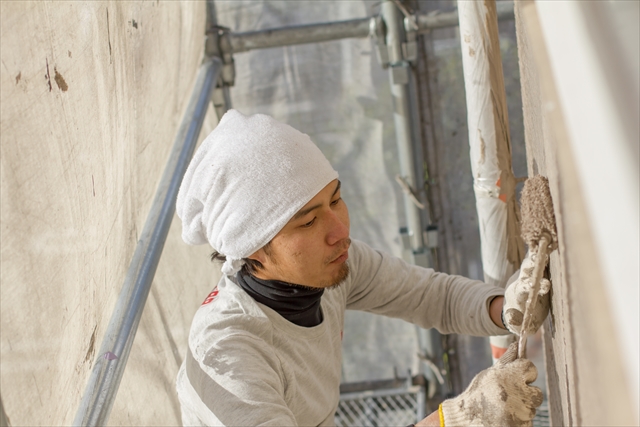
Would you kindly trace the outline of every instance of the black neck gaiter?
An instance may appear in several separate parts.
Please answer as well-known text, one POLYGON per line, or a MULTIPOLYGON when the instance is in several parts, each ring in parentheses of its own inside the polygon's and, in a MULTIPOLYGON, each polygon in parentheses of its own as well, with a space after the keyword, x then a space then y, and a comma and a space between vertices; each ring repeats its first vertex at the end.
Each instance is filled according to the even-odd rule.
POLYGON ((283 317, 289 321, 299 326, 308 327, 318 326, 322 321, 322 313, 320 304, 324 289, 320 288, 308 288, 293 284, 274 280, 262 280, 241 271, 236 276, 239 285, 256 301, 267 306, 277 312, 283 317))

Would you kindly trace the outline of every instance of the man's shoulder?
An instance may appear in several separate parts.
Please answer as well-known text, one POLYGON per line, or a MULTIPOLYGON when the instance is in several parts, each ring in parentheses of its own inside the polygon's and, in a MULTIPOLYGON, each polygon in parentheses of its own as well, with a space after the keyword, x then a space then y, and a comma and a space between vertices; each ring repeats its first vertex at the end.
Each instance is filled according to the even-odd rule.
POLYGON ((271 341, 272 326, 269 319, 251 297, 236 285, 231 279, 223 277, 219 283, 206 298, 195 314, 191 327, 189 338, 191 346, 204 344, 206 346, 211 346, 223 340, 238 338, 263 341, 271 341))

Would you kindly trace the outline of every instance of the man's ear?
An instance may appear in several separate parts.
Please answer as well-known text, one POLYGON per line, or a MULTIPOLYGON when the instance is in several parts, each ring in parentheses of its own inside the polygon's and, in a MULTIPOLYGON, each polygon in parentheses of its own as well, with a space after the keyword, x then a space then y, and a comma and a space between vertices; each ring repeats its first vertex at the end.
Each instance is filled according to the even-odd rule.
POLYGON ((263 266, 267 258, 266 254, 263 248, 260 248, 259 250, 249 256, 247 258, 260 262, 263 266))

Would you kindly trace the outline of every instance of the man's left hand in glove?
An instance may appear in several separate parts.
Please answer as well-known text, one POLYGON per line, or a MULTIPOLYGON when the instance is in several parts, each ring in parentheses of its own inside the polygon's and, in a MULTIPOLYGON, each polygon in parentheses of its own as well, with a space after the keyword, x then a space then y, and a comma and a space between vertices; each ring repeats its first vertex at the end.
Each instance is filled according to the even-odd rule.
POLYGON ((542 391, 537 387, 529 385, 537 378, 537 371, 533 363, 526 359, 516 359, 517 353, 517 343, 513 343, 506 352, 495 365, 480 372, 462 394, 454 398, 446 400, 442 403, 439 410, 415 425, 417 427, 440 426, 438 427, 484 426, 488 427, 503 426, 531 427, 537 408, 543 401, 542 391))

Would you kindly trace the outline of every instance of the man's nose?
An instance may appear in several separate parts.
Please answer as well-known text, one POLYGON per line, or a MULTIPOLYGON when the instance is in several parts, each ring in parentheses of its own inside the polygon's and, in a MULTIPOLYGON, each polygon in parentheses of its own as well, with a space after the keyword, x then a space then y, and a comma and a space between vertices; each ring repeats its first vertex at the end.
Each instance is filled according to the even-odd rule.
POLYGON ((346 215, 340 215, 335 212, 330 212, 330 222, 327 237, 327 242, 329 245, 333 245, 349 237, 349 224, 348 219, 341 217, 346 215))

